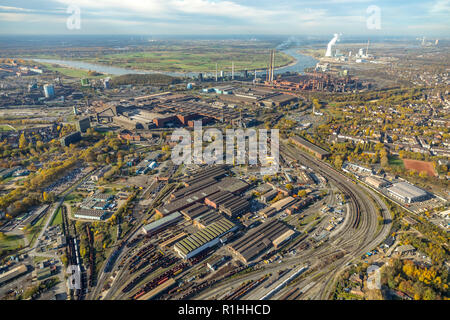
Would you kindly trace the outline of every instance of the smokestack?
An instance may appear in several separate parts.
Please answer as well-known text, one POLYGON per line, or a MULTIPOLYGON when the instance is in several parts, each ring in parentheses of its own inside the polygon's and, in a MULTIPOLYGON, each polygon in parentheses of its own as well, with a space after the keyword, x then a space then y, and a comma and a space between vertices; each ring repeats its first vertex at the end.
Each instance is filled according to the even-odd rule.
POLYGON ((218 82, 218 65, 216 62, 216 82, 218 82))
POLYGON ((332 40, 328 43, 327 51, 326 52, 325 57, 332 57, 332 48, 336 43, 339 39, 339 34, 334 34, 334 36, 332 40))
POLYGON ((275 57, 275 50, 272 50, 272 54, 271 67, 271 75, 270 82, 272 83, 274 79, 274 73, 275 57))
POLYGON ((232 80, 234 80, 234 62, 232 62, 232 80))

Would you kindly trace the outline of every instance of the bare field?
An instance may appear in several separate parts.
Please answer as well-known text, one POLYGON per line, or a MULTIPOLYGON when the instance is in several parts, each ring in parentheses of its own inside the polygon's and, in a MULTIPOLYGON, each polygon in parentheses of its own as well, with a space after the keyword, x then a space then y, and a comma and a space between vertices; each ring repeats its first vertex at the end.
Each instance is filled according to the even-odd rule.
POLYGON ((403 159, 404 165, 406 169, 410 170, 414 170, 420 173, 421 172, 426 172, 429 176, 433 176, 433 177, 437 176, 437 174, 432 163, 430 162, 421 161, 417 160, 403 159))

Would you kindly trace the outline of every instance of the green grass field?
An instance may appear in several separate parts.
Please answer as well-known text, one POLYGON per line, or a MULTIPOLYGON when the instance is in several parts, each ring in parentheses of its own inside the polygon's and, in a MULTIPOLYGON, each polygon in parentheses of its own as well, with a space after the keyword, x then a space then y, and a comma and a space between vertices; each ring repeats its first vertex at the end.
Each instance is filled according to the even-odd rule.
POLYGON ((26 230, 25 235, 27 238, 29 242, 29 244, 31 247, 36 240, 37 236, 42 229, 44 225, 46 220, 49 213, 47 212, 37 223, 28 230, 26 230))
POLYGON ((56 214, 52 219, 51 224, 50 222, 50 226, 55 226, 61 224, 62 224, 62 219, 61 208, 59 208, 56 214))
POLYGON ((15 129, 12 126, 8 125, 0 125, 0 132, 5 132, 12 131, 15 129))
POLYGON ((89 71, 85 70, 77 69, 56 65, 49 63, 39 63, 43 65, 47 68, 47 69, 51 71, 60 73, 65 76, 73 78, 88 78, 93 79, 104 78, 108 76, 109 75, 103 75, 93 76, 89 75, 89 71))
POLYGON ((66 203, 73 204, 83 201, 85 197, 85 193, 73 192, 66 196, 65 201, 66 203))
POLYGON ((394 157, 389 157, 389 165, 392 166, 398 166, 404 168, 404 164, 402 159, 401 159, 396 156, 394 157))
POLYGON ((21 236, 17 235, 3 235, 1 239, 0 240, 0 251, 5 250, 12 250, 17 249, 24 246, 24 241, 21 236))
MULTIPOLYGON (((169 50, 151 51, 106 55, 99 58, 95 58, 83 59, 83 61, 100 64, 125 68, 162 71, 175 72, 215 72, 217 62, 219 70, 229 72, 232 70, 232 61, 235 65, 235 71, 244 70, 266 69, 269 62, 270 56, 269 50, 238 48, 240 49, 228 48, 206 48, 202 47, 187 49, 174 47, 169 50)), ((282 52, 277 52, 275 61, 276 67, 284 66, 296 61, 292 57, 282 52)))

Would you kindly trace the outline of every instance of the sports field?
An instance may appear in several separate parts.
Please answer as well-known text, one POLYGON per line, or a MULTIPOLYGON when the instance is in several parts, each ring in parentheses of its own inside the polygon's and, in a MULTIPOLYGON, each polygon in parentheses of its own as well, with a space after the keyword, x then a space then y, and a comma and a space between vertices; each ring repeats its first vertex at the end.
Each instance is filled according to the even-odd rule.
POLYGON ((406 169, 410 170, 414 170, 419 173, 421 172, 425 172, 430 176, 437 176, 437 174, 432 163, 430 162, 421 161, 417 160, 403 159, 403 162, 406 169))

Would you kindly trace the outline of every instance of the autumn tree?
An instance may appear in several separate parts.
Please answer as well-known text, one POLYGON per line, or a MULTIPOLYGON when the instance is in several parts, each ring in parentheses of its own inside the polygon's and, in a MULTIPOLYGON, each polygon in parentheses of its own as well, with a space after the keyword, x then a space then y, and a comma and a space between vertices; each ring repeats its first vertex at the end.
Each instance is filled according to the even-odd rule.
POLYGON ((23 131, 21 135, 20 134, 19 143, 19 149, 23 150, 24 149, 27 147, 27 140, 23 131))

